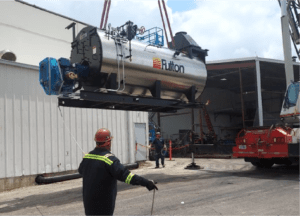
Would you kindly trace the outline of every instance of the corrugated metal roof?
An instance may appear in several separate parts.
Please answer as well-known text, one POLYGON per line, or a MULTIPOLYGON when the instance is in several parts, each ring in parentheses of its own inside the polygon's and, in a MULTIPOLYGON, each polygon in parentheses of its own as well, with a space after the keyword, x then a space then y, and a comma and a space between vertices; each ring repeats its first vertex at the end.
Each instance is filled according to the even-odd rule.
POLYGON ((15 62, 6 60, 0 59, 0 64, 8 65, 24 68, 37 70, 38 73, 39 68, 40 67, 32 65, 21 63, 15 62))
MULTIPOLYGON (((231 59, 227 59, 211 61, 207 61, 207 64, 220 64, 224 63, 241 62, 252 61, 256 61, 256 60, 265 62, 276 63, 284 64, 284 61, 282 60, 273 59, 257 57, 249 57, 245 58, 241 58, 231 59)), ((292 64, 296 65, 300 65, 300 63, 299 62, 295 62, 292 64)))

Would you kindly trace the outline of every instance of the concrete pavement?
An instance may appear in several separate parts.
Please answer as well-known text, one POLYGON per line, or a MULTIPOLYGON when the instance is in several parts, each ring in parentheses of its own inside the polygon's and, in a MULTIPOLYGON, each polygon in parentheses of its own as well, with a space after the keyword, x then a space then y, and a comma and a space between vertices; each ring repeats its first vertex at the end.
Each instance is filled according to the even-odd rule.
MULTIPOLYGON (((159 190, 155 193, 154 214, 159 215, 299 215, 299 166, 275 166, 270 169, 257 169, 240 159, 195 159, 196 164, 206 167, 201 170, 184 170, 183 168, 190 163, 190 159, 175 159, 175 161, 166 161, 166 168, 154 169, 154 162, 146 162, 144 166, 132 172, 157 181, 159 190)), ((48 185, 40 185, 18 189, 12 191, 0 193, 0 214, 11 215, 84 215, 81 191, 82 179, 48 185)), ((116 204, 115 215, 150 215, 153 193, 142 187, 129 185, 119 182, 118 187, 118 195, 116 204)))

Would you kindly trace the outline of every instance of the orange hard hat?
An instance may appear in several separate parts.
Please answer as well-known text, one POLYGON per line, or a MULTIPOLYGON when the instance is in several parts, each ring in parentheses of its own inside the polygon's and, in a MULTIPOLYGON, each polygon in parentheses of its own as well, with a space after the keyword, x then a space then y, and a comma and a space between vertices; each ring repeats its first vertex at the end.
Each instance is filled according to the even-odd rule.
POLYGON ((94 141, 95 140, 97 142, 105 142, 103 143, 110 141, 111 141, 112 137, 111 138, 111 134, 109 130, 105 128, 100 128, 102 129, 98 129, 95 135, 94 141))

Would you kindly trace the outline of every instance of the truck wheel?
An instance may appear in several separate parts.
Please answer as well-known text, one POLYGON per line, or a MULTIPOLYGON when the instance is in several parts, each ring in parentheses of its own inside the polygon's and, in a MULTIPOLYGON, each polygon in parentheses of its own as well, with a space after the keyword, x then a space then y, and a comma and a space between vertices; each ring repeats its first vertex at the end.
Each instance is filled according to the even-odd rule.
POLYGON ((274 161, 272 160, 261 160, 260 162, 263 166, 265 168, 270 168, 274 165, 274 161))
POLYGON ((292 161, 287 161, 284 163, 287 167, 288 166, 292 165, 292 161))
POLYGON ((259 168, 263 168, 263 164, 262 164, 259 162, 251 162, 252 165, 259 168))
POLYGON ((273 162, 276 162, 274 163, 280 165, 284 165, 288 166, 292 165, 293 162, 291 160, 287 159, 277 159, 273 162))

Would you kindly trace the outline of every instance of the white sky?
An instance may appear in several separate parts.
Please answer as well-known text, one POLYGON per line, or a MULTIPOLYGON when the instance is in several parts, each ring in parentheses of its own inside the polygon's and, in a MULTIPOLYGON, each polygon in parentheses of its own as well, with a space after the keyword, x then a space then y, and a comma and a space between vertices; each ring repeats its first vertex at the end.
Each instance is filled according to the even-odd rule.
MULTIPOLYGON (((182 1, 170 0, 166 0, 167 8, 173 33, 174 34, 179 31, 185 31, 192 36, 195 41, 204 49, 209 49, 207 61, 216 60, 257 56, 266 58, 283 59, 282 41, 281 36, 280 8, 277 0, 188 0, 182 1)), ((158 6, 157 0, 112 0, 108 23, 111 23, 113 27, 121 25, 130 20, 139 26, 144 26, 150 28, 157 26, 162 28, 162 23, 158 6)), ((29 0, 25 1, 47 9, 92 25, 99 26, 100 23, 104 0, 75 1, 73 0, 47 0, 43 1, 29 0)))

